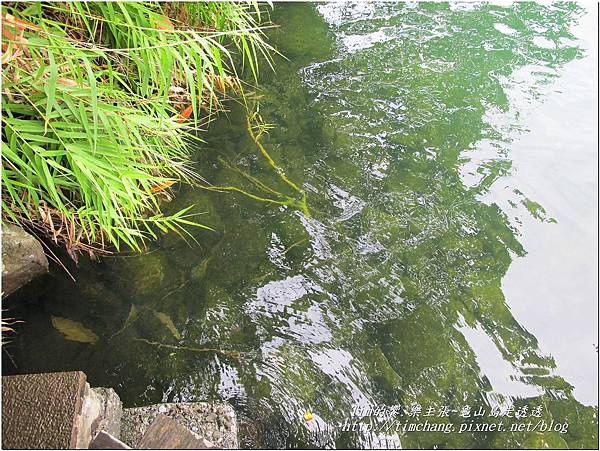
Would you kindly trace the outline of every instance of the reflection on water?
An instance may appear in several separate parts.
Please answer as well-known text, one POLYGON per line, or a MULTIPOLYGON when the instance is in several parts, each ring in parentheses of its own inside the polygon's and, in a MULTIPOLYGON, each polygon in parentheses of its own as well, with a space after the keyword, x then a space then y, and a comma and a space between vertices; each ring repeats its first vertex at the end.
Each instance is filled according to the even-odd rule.
MULTIPOLYGON (((478 4, 277 4, 274 19, 282 27, 271 35, 288 59, 263 81, 261 116, 277 125, 264 142, 291 180, 302 183, 309 196, 310 217, 286 207, 276 208, 229 194, 181 190, 170 208, 195 203, 215 232, 194 231, 199 244, 190 247, 175 236, 165 236, 157 247, 142 257, 113 258, 79 267, 77 285, 58 273, 24 291, 15 312, 28 321, 11 347, 17 369, 5 362, 5 372, 83 369, 94 385, 114 386, 127 405, 217 398, 229 400, 241 415, 245 446, 286 446, 523 447, 597 447, 597 406, 597 391, 575 399, 572 384, 590 386, 598 370, 566 378, 543 338, 564 327, 560 317, 531 330, 519 319, 538 315, 515 315, 542 301, 512 295, 515 289, 534 294, 540 283, 533 277, 502 288, 509 267, 529 257, 527 226, 533 218, 539 234, 568 220, 559 210, 566 201, 540 197, 514 174, 524 157, 545 165, 544 140, 571 141, 571 129, 554 130, 550 138, 537 134, 537 146, 519 146, 532 123, 527 109, 543 103, 569 66, 589 57, 571 31, 586 13, 577 4, 541 5, 521 3, 508 7, 478 4), (339 425, 356 409, 385 405, 435 415, 436 421, 459 427, 465 420, 481 426, 498 420, 490 415, 465 417, 464 406, 488 412, 514 404, 515 411, 536 411, 548 422, 569 422, 568 432, 451 432, 340 431, 339 425), (50 323, 50 314, 77 320, 102 337, 95 346, 65 341, 50 323), (232 354, 158 348, 148 341, 238 351, 232 354), (130 325, 127 321, 134 304, 140 317, 130 325), (181 337, 177 336, 157 312, 168 316, 181 337), (307 424, 302 415, 308 409, 316 417, 307 424)), ((281 185, 244 132, 242 112, 235 109, 212 126, 206 148, 198 150, 198 166, 211 183, 251 187, 241 173, 219 163, 218 156, 271 186, 281 185)), ((579 308, 594 311, 595 287, 588 283, 577 290, 579 308)), ((598 356, 591 348, 570 368, 587 368, 598 356)), ((570 150, 590 159, 590 135, 570 150)), ((584 190, 597 183, 594 173, 585 173, 579 185, 584 190)), ((598 326, 587 322, 582 337, 593 339, 598 326)), ((585 207, 595 209, 593 194, 583 199, 585 207)), ((580 265, 594 264, 594 254, 583 253, 591 261, 577 260, 580 265)), ((576 115, 596 105, 580 103, 576 115)))

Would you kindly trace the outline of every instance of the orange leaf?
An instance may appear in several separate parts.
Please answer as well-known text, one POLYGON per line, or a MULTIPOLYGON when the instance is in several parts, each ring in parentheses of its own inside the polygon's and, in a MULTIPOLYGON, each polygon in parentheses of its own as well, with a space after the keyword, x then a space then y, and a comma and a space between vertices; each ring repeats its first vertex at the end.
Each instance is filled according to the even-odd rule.
POLYGON ((38 26, 30 22, 21 20, 8 13, 4 13, 2 16, 2 22, 5 24, 9 24, 13 26, 17 29, 21 29, 22 30, 27 29, 35 31, 42 31, 41 27, 38 26))
POLYGON ((159 17, 155 19, 155 25, 158 30, 167 31, 172 31, 174 30, 174 26, 173 24, 168 17, 164 16, 159 16, 159 17))
POLYGON ((176 181, 168 181, 164 182, 161 182, 156 184, 151 187, 151 192, 154 193, 162 191, 172 186, 175 182, 176 181))
POLYGON ((216 86, 223 92, 225 91, 225 84, 223 80, 220 76, 217 76, 213 78, 216 86))
POLYGON ((182 110, 175 120, 179 123, 182 123, 189 117, 193 110, 193 107, 194 106, 190 105, 183 110, 182 110))
POLYGON ((58 77, 57 80, 57 82, 64 85, 65 86, 75 87, 78 86, 78 82, 70 78, 62 77, 58 77))

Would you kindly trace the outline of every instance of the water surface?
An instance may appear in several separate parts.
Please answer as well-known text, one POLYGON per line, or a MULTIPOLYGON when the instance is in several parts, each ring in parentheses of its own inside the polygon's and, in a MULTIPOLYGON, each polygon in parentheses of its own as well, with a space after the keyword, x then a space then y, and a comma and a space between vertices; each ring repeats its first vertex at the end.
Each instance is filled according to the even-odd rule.
MULTIPOLYGON (((271 155, 308 194, 309 217, 292 207, 276 207, 236 194, 180 189, 169 210, 194 203, 214 232, 192 231, 199 243, 190 245, 168 234, 145 255, 108 258, 99 263, 80 262, 74 283, 58 270, 22 292, 13 312, 26 320, 10 348, 14 364, 4 359, 4 373, 81 369, 93 385, 114 387, 128 406, 166 401, 227 400, 234 405, 242 421, 243 443, 247 447, 356 446, 451 447, 593 447, 598 445, 597 236, 597 14, 571 3, 545 5, 341 3, 276 5, 273 20, 282 26, 269 35, 288 60, 278 60, 275 74, 264 73, 259 112, 274 127, 263 141, 271 155), (422 421, 430 408, 435 421, 452 425, 494 423, 498 418, 474 415, 476 410, 504 409, 513 403, 516 410, 541 408, 542 420, 569 424, 567 432, 409 432, 404 434, 340 431, 340 426, 357 407, 396 406, 409 412, 420 406, 422 421), (70 318, 93 330, 101 339, 94 345, 68 341, 52 327, 51 316, 70 318), (240 353, 197 352, 205 347, 240 353), (306 423, 303 412, 313 411, 315 419, 306 423), (445 405, 450 416, 437 415, 445 405)), ((252 181, 254 177, 274 190, 295 194, 270 168, 244 130, 244 111, 232 105, 232 111, 213 124, 196 156, 199 170, 214 185, 236 186, 265 197, 270 194, 252 181)))

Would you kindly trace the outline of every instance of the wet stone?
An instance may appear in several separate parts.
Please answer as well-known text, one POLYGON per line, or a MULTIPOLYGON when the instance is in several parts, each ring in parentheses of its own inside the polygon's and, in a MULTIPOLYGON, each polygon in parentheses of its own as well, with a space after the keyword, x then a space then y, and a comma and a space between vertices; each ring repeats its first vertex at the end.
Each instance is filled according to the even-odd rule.
POLYGON ((42 246, 39 241, 19 227, 6 223, 2 227, 2 288, 5 297, 9 295, 38 276, 44 274, 48 271, 48 262, 43 250, 42 246))

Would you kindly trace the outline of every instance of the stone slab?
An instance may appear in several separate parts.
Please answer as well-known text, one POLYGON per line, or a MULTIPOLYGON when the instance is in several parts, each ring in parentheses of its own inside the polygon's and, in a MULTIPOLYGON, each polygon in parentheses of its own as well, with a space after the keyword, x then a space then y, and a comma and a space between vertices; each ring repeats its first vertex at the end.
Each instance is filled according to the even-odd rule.
POLYGON ((42 247, 39 241, 31 235, 19 227, 5 222, 2 226, 2 291, 5 297, 9 295, 36 277, 45 273, 48 271, 48 262, 42 247))
POLYGON ((96 424, 93 425, 93 431, 104 431, 117 439, 120 439, 121 421, 123 412, 122 403, 119 397, 112 388, 107 388, 99 387, 97 388, 92 388, 92 392, 98 395, 101 399, 101 410, 99 420, 96 424))
POLYGON ((195 402, 191 403, 166 403, 128 409, 124 409, 121 427, 121 440, 131 447, 136 449, 144 435, 157 416, 161 414, 175 420, 195 434, 209 442, 214 448, 233 449, 239 448, 237 419, 233 407, 226 403, 195 402))
POLYGON ((83 400, 81 410, 77 424, 77 435, 76 448, 81 449, 87 449, 91 441, 95 434, 95 428, 101 420, 102 416, 102 406, 103 402, 101 396, 91 389, 89 385, 86 382, 83 394, 83 400))
POLYGON ((105 431, 101 430, 90 443, 89 449, 132 449, 121 441, 113 436, 109 433, 105 431))
POLYGON ((55 449, 76 448, 77 442, 79 421, 86 385, 86 375, 81 372, 64 372, 7 376, 2 376, 2 449, 55 449))
POLYGON ((137 449, 205 449, 212 448, 212 444, 192 432, 184 426, 172 419, 160 413, 151 424, 138 444, 137 449))

